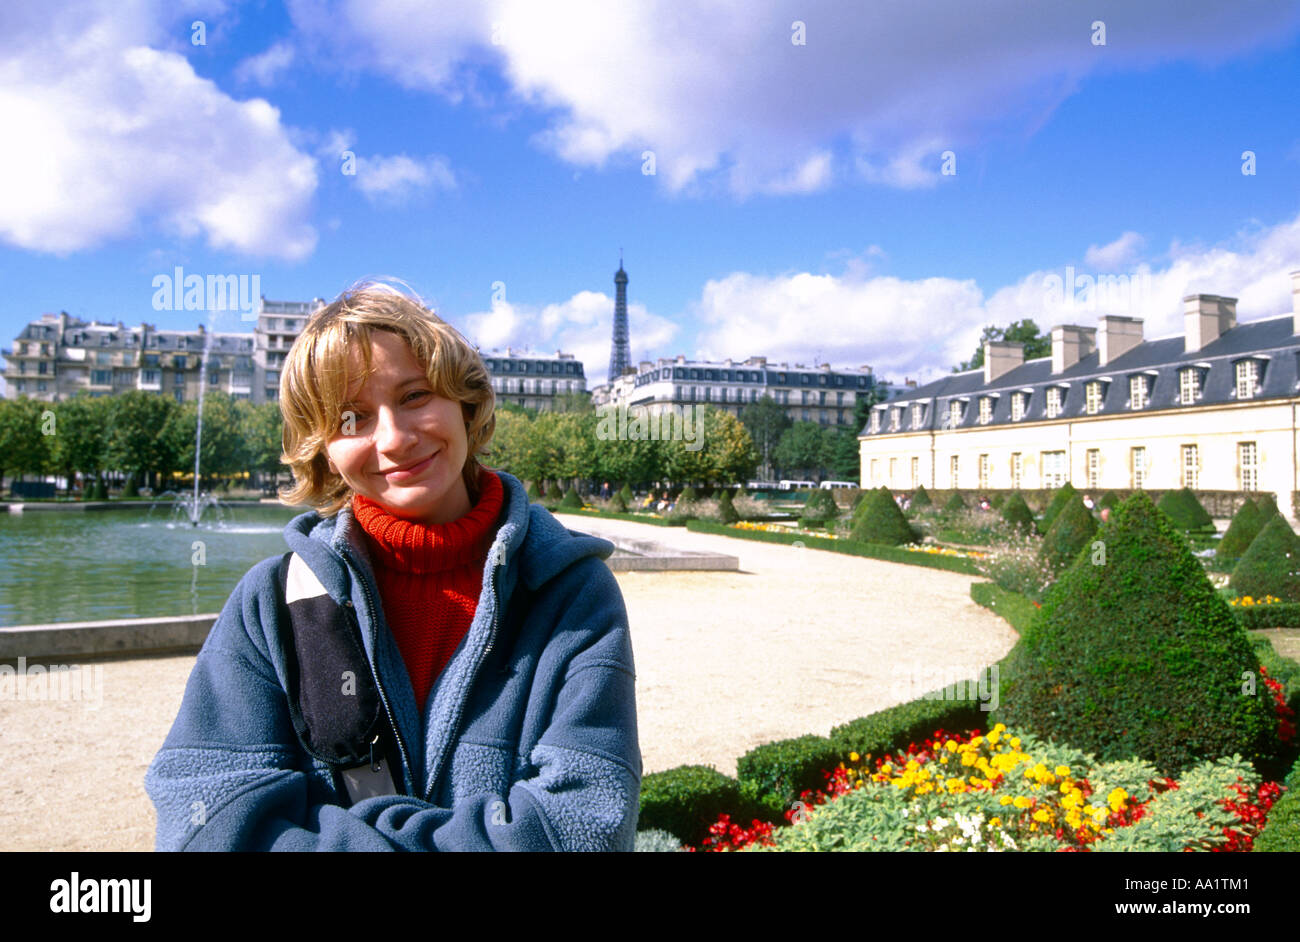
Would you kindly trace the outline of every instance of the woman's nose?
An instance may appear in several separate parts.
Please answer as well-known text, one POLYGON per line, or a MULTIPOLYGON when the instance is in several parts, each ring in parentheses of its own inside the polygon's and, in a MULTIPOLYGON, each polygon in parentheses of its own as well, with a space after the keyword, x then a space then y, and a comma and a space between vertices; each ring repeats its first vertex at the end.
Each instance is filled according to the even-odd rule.
POLYGON ((378 412, 375 443, 379 450, 387 452, 399 452, 409 445, 415 437, 413 430, 406 425, 399 412, 386 408, 380 408, 378 412))

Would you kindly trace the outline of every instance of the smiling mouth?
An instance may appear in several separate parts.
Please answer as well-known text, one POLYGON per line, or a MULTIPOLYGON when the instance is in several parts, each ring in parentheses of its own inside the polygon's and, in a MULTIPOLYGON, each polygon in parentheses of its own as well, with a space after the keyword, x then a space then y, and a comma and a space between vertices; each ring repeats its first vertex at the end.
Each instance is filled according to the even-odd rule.
POLYGON ((385 477, 402 474, 408 474, 414 471, 422 470, 435 457, 441 452, 439 451, 431 454, 425 458, 405 466, 380 471, 379 473, 385 477))

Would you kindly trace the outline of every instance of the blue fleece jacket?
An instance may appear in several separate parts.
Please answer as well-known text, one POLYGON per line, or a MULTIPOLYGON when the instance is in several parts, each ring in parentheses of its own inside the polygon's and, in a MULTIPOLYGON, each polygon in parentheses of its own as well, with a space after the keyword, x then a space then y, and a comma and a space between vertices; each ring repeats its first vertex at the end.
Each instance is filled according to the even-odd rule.
POLYGON ((530 504, 519 479, 500 471, 507 514, 489 551, 478 608, 464 639, 431 691, 422 716, 396 644, 385 624, 362 530, 347 507, 330 519, 312 512, 295 517, 285 528, 286 541, 336 603, 355 607, 368 660, 399 734, 404 795, 371 796, 345 808, 327 765, 303 751, 290 721, 282 646, 289 627, 278 622, 276 556, 253 566, 234 590, 197 657, 177 719, 145 776, 145 787, 157 811, 157 850, 633 850, 642 766, 638 743, 633 662, 626 610, 616 580, 603 561, 614 549, 608 541, 567 530, 542 506, 530 504))

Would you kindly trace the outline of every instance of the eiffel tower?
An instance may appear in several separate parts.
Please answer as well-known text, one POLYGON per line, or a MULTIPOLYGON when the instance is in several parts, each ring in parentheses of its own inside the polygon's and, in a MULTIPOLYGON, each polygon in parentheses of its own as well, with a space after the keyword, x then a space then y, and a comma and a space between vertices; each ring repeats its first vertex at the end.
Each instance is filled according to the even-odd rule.
POLYGON ((620 266, 614 278, 616 289, 616 300, 608 377, 607 382, 611 383, 623 374, 624 370, 632 366, 631 362, 628 329, 626 289, 628 277, 623 268, 621 250, 620 253, 620 266))

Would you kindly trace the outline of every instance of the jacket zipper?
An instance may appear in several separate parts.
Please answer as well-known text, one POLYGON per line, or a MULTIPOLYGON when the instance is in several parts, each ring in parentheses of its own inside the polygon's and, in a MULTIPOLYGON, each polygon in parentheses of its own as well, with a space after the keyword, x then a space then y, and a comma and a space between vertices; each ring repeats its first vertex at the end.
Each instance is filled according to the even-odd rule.
MULTIPOLYGON (((414 772, 398 725, 395 720, 387 695, 380 680, 378 670, 372 663, 372 672, 375 678, 376 685, 393 733, 397 742, 404 768, 404 779, 408 777, 414 784, 414 772)), ((372 626, 374 628, 376 609, 369 588, 359 566, 348 552, 349 561, 357 571, 366 601, 370 611, 372 626)), ((349 598, 346 606, 357 624, 358 634, 360 634, 359 618, 349 598)), ((372 651, 376 649, 377 639, 372 634, 372 651)))
POLYGON ((439 761, 439 767, 430 779, 430 784, 423 799, 431 803, 434 789, 437 784, 443 768, 446 764, 458 733, 465 706, 480 671, 490 655, 497 635, 500 606, 497 594, 496 572, 499 568, 494 559, 489 575, 493 612, 492 628, 483 654, 472 670, 466 687, 466 694, 460 701, 450 727, 450 733, 439 761))

